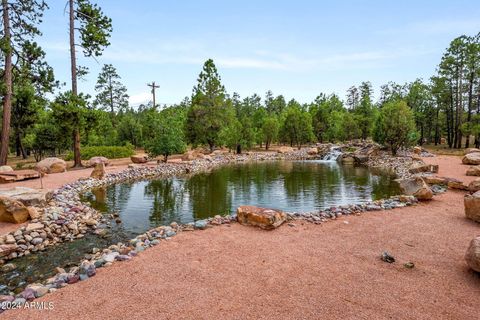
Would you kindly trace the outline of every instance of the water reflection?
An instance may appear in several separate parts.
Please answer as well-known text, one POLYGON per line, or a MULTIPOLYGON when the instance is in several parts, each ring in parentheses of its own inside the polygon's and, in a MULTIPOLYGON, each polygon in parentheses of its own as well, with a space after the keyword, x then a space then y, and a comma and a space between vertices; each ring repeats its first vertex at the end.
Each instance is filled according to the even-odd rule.
POLYGON ((390 175, 373 174, 368 168, 353 166, 341 166, 336 163, 327 163, 319 161, 281 161, 279 162, 262 162, 225 166, 210 172, 200 173, 190 177, 178 177, 159 180, 117 184, 109 187, 105 190, 95 192, 96 201, 92 205, 105 212, 119 212, 123 222, 121 228, 126 232, 140 233, 155 226, 168 224, 173 221, 185 223, 219 214, 233 213, 239 205, 248 204, 276 208, 288 211, 307 211, 350 203, 358 203, 386 197, 398 193, 398 187, 390 175))

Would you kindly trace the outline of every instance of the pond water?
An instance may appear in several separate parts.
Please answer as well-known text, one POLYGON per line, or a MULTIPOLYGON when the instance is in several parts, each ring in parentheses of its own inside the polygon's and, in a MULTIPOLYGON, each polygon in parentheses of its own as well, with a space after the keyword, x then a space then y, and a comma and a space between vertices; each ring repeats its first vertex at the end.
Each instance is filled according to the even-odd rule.
POLYGON ((88 233, 84 238, 52 247, 44 251, 19 258, 12 261, 18 268, 8 272, 0 272, 0 290, 18 290, 29 283, 45 280, 55 274, 55 267, 67 267, 78 264, 94 248, 104 248, 122 241, 126 241, 159 225, 168 225, 172 222, 187 223, 221 214, 234 213, 239 205, 253 205, 279 209, 291 212, 311 211, 338 205, 364 202, 388 197, 399 193, 398 185, 390 175, 376 174, 366 167, 342 166, 336 162, 314 161, 279 161, 275 162, 257 162, 224 166, 209 172, 204 172, 189 176, 121 183, 87 193, 83 198, 101 212, 118 214, 122 222, 118 224, 113 223, 104 237, 88 233))
POLYGON ((165 179, 116 184, 101 190, 97 190, 90 195, 91 205, 103 212, 115 212, 119 214, 122 221, 123 232, 138 234, 160 225, 167 225, 174 221, 181 223, 187 223, 214 216, 234 213, 237 207, 243 205, 251 205, 279 209, 290 212, 309 211, 345 204, 358 203, 384 198, 400 193, 393 176, 382 174, 374 174, 369 168, 358 166, 343 166, 334 161, 308 161, 292 161, 256 162, 224 166, 209 172, 199 173, 189 177, 176 177, 165 179))

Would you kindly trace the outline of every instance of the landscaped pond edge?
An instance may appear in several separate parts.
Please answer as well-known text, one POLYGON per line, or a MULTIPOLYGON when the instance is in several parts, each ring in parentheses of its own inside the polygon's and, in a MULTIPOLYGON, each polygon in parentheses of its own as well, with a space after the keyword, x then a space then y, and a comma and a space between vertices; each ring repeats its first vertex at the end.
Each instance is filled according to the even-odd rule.
MULTIPOLYGON (((73 267, 67 272, 59 267, 57 275, 47 280, 45 284, 29 284, 25 290, 16 295, 11 294, 0 297, 0 302, 7 307, 13 304, 19 305, 65 286, 88 278, 95 275, 97 268, 110 265, 115 261, 126 261, 148 248, 159 244, 161 240, 167 240, 181 231, 200 229, 204 229, 210 226, 236 222, 236 215, 218 216, 183 225, 173 223, 169 226, 158 227, 139 235, 125 244, 112 245, 107 249, 96 252, 90 260, 85 260, 77 267, 73 267)), ((286 154, 258 153, 237 156, 231 155, 219 155, 212 159, 195 161, 185 164, 165 164, 153 167, 130 168, 117 173, 108 174, 104 180, 84 179, 63 186, 55 191, 53 201, 54 205, 49 207, 76 208, 80 202, 80 194, 93 188, 105 186, 124 181, 151 178, 163 176, 172 176, 209 170, 221 165, 237 162, 272 160, 287 160, 316 159, 316 156, 308 155, 305 149, 286 154)), ((417 200, 412 196, 395 196, 388 199, 377 200, 361 204, 344 205, 313 212, 297 213, 288 213, 289 219, 299 219, 318 224, 343 215, 358 214, 363 212, 393 209, 415 204, 417 200)), ((395 172, 403 176, 413 161, 403 158, 399 165, 398 160, 394 168, 395 172)), ((371 157, 367 163, 368 166, 383 167, 385 162, 371 157)), ((87 205, 87 212, 93 213, 100 218, 101 214, 87 205)), ((79 213, 85 210, 73 210, 75 219, 79 213)), ((47 207, 44 216, 49 216, 47 207)), ((88 226, 95 229, 96 223, 88 226)), ((399 158, 389 157, 394 160, 399 158)))

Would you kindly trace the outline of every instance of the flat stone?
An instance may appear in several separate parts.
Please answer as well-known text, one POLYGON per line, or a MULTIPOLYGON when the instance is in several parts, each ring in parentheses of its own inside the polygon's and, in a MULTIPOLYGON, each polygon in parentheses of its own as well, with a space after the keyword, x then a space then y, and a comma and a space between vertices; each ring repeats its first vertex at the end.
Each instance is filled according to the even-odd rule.
POLYGON ((28 231, 38 230, 44 228, 44 225, 41 223, 31 223, 27 225, 25 230, 28 231))
POLYGON ((280 226, 284 222, 286 221, 287 216, 285 212, 279 210, 263 208, 252 206, 241 206, 237 208, 237 218, 238 222, 244 225, 250 225, 259 227, 263 229, 274 229, 280 226))
POLYGON ((11 254, 16 252, 17 248, 18 248, 16 244, 1 244, 0 247, 0 257, 5 257, 11 255, 11 254))
POLYGON ((26 206, 45 206, 49 202, 52 197, 53 193, 51 190, 40 189, 36 189, 24 187, 16 187, 10 189, 4 190, 0 190, 0 196, 5 196, 19 201, 26 206))

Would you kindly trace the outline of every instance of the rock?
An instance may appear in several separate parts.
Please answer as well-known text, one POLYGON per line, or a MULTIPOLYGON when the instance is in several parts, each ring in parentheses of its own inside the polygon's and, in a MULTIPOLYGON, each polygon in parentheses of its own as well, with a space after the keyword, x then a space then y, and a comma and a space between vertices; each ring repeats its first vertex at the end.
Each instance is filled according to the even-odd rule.
POLYGON ((29 287, 20 293, 20 297, 21 297, 28 301, 28 300, 32 300, 35 299, 35 290, 29 287))
POLYGON ((469 167, 469 169, 467 169, 466 174, 468 176, 480 176, 480 166, 473 166, 469 167))
POLYGON ((408 269, 413 269, 415 266, 416 265, 412 262, 408 262, 404 264, 404 267, 408 269))
POLYGON ((17 187, 13 188, 4 190, 0 190, 0 196, 5 196, 16 200, 21 202, 26 206, 34 206, 41 207, 46 205, 51 199, 53 194, 52 190, 44 189, 36 189, 24 187, 17 187))
POLYGON ((464 202, 465 214, 467 218, 477 222, 480 222, 480 191, 478 191, 471 195, 466 195, 464 198, 464 202))
POLYGON ((6 264, 1 267, 1 271, 4 272, 9 272, 14 270, 18 267, 13 263, 8 263, 6 264))
POLYGON ((34 285, 30 285, 28 288, 32 289, 34 292, 34 296, 37 298, 39 298, 43 296, 48 293, 49 289, 49 287, 41 285, 42 284, 32 284, 34 285))
POLYGON ((419 173, 426 172, 438 173, 439 167, 440 166, 436 165, 427 164, 419 162, 416 162, 412 164, 409 169, 409 172, 413 174, 419 173))
POLYGON ((37 208, 33 207, 30 206, 28 207, 27 208, 30 219, 36 219, 40 217, 40 215, 36 209, 37 208))
POLYGON ((369 158, 369 156, 367 155, 358 154, 354 154, 353 156, 355 163, 360 164, 364 164, 368 162, 369 158))
POLYGON ((427 184, 434 185, 448 185, 449 179, 450 178, 434 176, 427 175, 422 177, 427 184))
POLYGON ((31 223, 27 225, 25 231, 31 231, 38 230, 44 228, 44 225, 41 223, 31 223))
POLYGON ((50 174, 55 173, 65 172, 67 168, 67 165, 65 161, 59 158, 54 157, 50 157, 42 160, 35 165, 35 170, 46 173, 50 174))
POLYGON ((295 150, 291 147, 286 146, 282 146, 278 148, 277 152, 281 154, 290 153, 294 151, 295 150))
POLYGON ((96 270, 95 266, 92 262, 85 260, 81 263, 81 264, 79 268, 79 274, 80 276, 85 275, 88 277, 91 277, 95 275, 96 274, 96 270))
POLYGON ((472 239, 465 255, 465 259, 467 263, 468 266, 472 269, 477 272, 480 272, 480 236, 478 236, 473 239, 472 239))
POLYGON ((257 226, 263 229, 274 229, 281 225, 284 221, 285 222, 287 217, 286 213, 279 210, 269 209, 252 206, 241 206, 237 208, 237 218, 238 222, 244 225, 248 225, 257 226))
MULTIPOLYGON (((191 161, 204 158, 204 154, 196 150, 189 150, 182 155, 182 161, 191 161)), ((220 150, 216 150, 211 154, 216 155, 218 155, 218 151, 220 150), (216 151, 217 153, 215 153, 216 151)))
POLYGON ((120 261, 126 261, 131 259, 131 256, 125 255, 117 255, 115 258, 115 260, 120 261))
POLYGON ((395 180, 399 183, 401 190, 403 194, 415 196, 418 200, 431 200, 433 196, 433 192, 430 188, 421 177, 416 177, 412 178, 404 179, 399 179, 395 180))
POLYGON ((98 224, 98 223, 95 219, 91 218, 93 219, 88 219, 84 221, 87 226, 94 226, 98 224))
POLYGON ((314 147, 310 148, 307 149, 307 154, 310 155, 317 155, 318 153, 318 148, 314 147))
POLYGON ((341 156, 341 162, 344 164, 353 164, 355 161, 354 157, 349 155, 344 154, 344 155, 341 156))
POLYGON ((470 153, 465 155, 462 160, 462 162, 463 164, 476 165, 480 164, 480 152, 473 152, 475 153, 470 153))
POLYGON ((0 247, 0 257, 4 257, 8 256, 13 253, 15 253, 17 249, 17 245, 15 244, 1 244, 0 247))
POLYGON ((207 225, 207 221, 203 220, 197 220, 196 222, 195 220, 194 227, 197 229, 202 229, 200 230, 206 229, 207 225))
POLYGON ((35 237, 37 238, 33 238, 31 242, 34 245, 38 245, 42 243, 43 241, 43 239, 39 237, 35 237))
POLYGON ((468 148, 464 150, 464 155, 468 155, 467 154, 480 152, 480 149, 476 148, 468 148))
POLYGON ((385 252, 382 252, 381 256, 381 260, 388 263, 392 263, 395 262, 395 258, 390 254, 388 252, 384 251, 385 252))
POLYGON ((101 180, 105 177, 106 173, 105 170, 105 166, 103 162, 101 162, 96 164, 92 172, 91 173, 90 177, 96 179, 101 180))
POLYGON ((452 178, 448 178, 447 186, 452 189, 464 190, 468 190, 468 186, 464 185, 462 181, 452 178))
POLYGON ((109 159, 105 157, 101 156, 96 156, 91 158, 88 161, 88 167, 96 167, 94 166, 100 163, 103 163, 105 167, 109 165, 109 159))
POLYGON ((110 253, 105 255, 101 258, 106 262, 113 262, 115 259, 117 255, 118 257, 119 253, 117 252, 112 252, 110 253))
POLYGON ((0 166, 0 172, 7 172, 14 171, 13 168, 7 165, 2 165, 4 166, 0 166))
POLYGON ((130 157, 131 161, 136 164, 139 164, 148 162, 148 157, 145 155, 134 155, 130 157))
POLYGON ((0 222, 18 223, 22 223, 28 220, 30 216, 26 206, 22 203, 12 198, 4 196, 0 196, 0 222))
POLYGON ((472 193, 474 193, 480 190, 480 178, 478 178, 470 182, 468 186, 468 190, 472 193))
POLYGON ((5 238, 5 243, 8 244, 15 244, 16 242, 16 241, 13 235, 9 234, 7 234, 5 238))
POLYGON ((420 155, 422 151, 422 148, 418 146, 415 146, 413 149, 414 154, 420 155))

